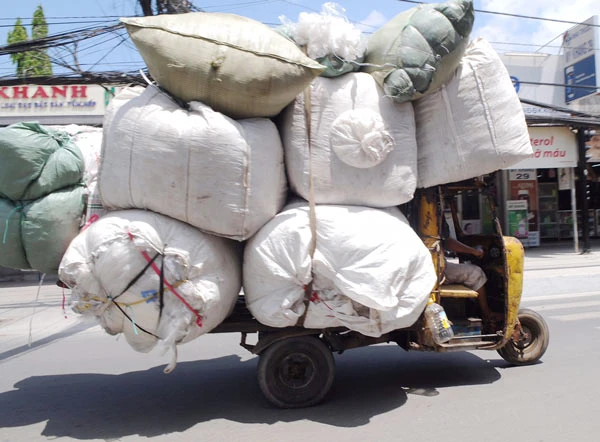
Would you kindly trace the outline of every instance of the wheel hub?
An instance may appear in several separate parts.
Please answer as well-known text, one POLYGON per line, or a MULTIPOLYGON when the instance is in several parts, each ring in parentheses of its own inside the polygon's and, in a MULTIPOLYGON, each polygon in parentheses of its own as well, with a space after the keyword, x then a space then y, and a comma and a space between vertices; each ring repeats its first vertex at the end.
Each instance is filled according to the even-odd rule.
POLYGON ((292 353, 284 358, 281 364, 279 375, 280 380, 286 385, 292 388, 302 388, 308 385, 313 380, 316 371, 313 363, 310 358, 300 353, 292 353))

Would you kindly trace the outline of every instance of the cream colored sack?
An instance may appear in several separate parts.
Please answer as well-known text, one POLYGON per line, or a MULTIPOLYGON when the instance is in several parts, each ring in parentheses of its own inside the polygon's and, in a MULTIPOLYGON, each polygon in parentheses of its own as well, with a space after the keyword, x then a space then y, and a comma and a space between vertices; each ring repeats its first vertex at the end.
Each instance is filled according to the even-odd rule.
POLYGON ((184 14, 121 19, 145 62, 153 78, 170 93, 185 101, 200 101, 233 118, 268 117, 278 114, 314 77, 319 75, 325 68, 303 54, 296 44, 260 22, 234 14, 197 12, 184 14))

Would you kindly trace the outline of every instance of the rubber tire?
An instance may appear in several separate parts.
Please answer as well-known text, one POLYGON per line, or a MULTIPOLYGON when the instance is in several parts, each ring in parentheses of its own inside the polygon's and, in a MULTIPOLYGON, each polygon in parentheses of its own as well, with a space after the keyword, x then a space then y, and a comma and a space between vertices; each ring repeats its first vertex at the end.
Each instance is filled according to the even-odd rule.
POLYGON ((299 408, 313 406, 322 401, 329 391, 333 383, 335 367, 334 359, 331 351, 323 341, 315 336, 302 336, 284 339, 271 345, 260 354, 258 366, 258 380, 261 390, 268 401, 280 408, 299 408))
POLYGON ((544 354, 549 344, 549 330, 547 324, 541 315, 530 309, 519 309, 518 318, 524 331, 531 334, 529 341, 522 344, 516 343, 511 339, 501 348, 497 350, 500 356, 509 363, 516 365, 529 365, 538 362, 544 354))

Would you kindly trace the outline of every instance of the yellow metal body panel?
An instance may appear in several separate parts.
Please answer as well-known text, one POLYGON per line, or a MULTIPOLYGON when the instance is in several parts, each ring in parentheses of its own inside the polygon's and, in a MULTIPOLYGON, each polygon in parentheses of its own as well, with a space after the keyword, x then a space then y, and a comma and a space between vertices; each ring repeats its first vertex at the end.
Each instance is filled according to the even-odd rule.
POLYGON ((517 238, 505 236, 503 237, 506 253, 507 275, 506 312, 506 325, 504 333, 505 339, 509 339, 513 332, 517 319, 521 300, 523 285, 524 253, 524 249, 522 244, 517 238))

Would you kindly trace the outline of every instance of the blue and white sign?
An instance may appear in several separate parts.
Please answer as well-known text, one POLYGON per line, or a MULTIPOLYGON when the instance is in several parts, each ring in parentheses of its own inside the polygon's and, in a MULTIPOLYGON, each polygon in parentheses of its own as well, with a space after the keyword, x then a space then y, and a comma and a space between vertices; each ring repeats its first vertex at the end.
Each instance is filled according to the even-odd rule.
POLYGON ((566 86, 565 91, 565 102, 568 103, 583 97, 598 93, 598 88, 599 83, 597 74, 600 70, 600 58, 595 56, 595 49, 600 48, 600 41, 598 35, 598 16, 594 16, 582 23, 570 29, 564 34, 563 45, 565 65, 564 72, 564 77, 566 86))
POLYGON ((567 85, 565 89, 565 101, 568 103, 574 100, 596 93, 597 80, 596 59, 595 55, 590 56, 571 65, 565 68, 565 84, 567 85))

